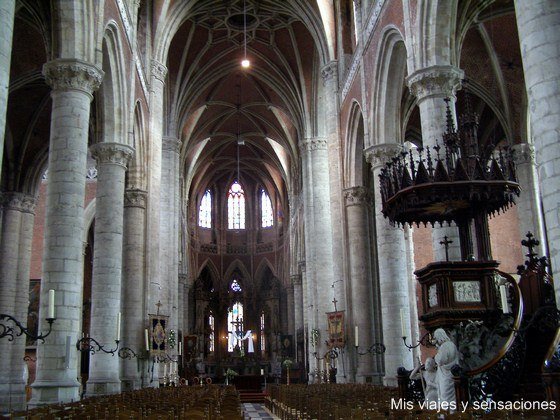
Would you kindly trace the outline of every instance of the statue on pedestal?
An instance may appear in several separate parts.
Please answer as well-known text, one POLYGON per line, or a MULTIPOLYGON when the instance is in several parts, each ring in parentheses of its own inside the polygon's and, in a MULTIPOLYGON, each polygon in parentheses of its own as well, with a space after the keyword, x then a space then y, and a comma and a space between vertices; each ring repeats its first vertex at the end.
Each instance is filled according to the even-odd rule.
POLYGON ((440 403, 443 402, 453 403, 456 401, 455 390, 451 368, 455 365, 459 363, 459 353, 456 346, 451 340, 443 328, 437 328, 434 333, 434 337, 438 351, 435 357, 435 361, 437 365, 436 379, 438 390, 438 398, 440 403))

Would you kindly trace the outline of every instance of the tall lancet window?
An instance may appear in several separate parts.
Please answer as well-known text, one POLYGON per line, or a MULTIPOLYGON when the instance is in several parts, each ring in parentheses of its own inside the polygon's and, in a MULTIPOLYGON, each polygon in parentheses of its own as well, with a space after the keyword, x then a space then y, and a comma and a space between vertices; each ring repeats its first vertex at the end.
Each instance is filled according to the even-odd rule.
POLYGON ((244 192, 240 184, 236 180, 231 186, 228 193, 228 229, 245 229, 245 201, 244 192))
POLYGON ((262 313, 261 311, 260 322, 260 340, 261 352, 264 356, 266 349, 265 328, 265 315, 264 310, 262 313))
POLYGON ((261 190, 261 227, 271 227, 273 224, 273 213, 272 204, 269 195, 263 190, 261 190))
POLYGON ((199 227, 211 228, 211 219, 212 199, 210 190, 206 190, 206 191, 201 201, 199 212, 199 227))
POLYGON ((215 350, 215 320, 214 316, 212 312, 211 311, 208 318, 209 336, 209 352, 214 352, 215 350))
POLYGON ((238 346, 239 350, 243 350, 243 340, 242 340, 244 331, 243 330, 243 306, 241 302, 235 302, 228 312, 228 330, 229 334, 228 345, 228 352, 233 352, 236 346, 238 346))

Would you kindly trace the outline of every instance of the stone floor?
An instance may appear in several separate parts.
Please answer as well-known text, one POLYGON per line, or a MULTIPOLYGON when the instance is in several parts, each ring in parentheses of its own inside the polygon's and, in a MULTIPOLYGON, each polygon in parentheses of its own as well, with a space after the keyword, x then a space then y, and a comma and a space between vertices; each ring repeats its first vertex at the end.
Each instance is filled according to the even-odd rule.
POLYGON ((272 414, 265 408, 264 404, 256 403, 243 403, 244 419, 265 419, 270 420, 278 419, 280 418, 272 414))

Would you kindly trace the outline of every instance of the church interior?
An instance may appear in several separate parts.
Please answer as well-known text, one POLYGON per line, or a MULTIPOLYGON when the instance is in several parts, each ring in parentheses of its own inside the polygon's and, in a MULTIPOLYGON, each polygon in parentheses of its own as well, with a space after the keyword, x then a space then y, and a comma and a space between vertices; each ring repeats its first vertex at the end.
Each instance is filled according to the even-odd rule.
POLYGON ((182 406, 169 417, 149 417, 142 411, 126 418, 237 418, 239 397, 250 390, 264 400, 269 414, 285 418, 368 418, 364 407, 382 399, 388 411, 405 413, 409 403, 434 402, 438 410, 529 401, 546 415, 560 409, 560 283, 554 283, 560 264, 560 2, 551 0, 1 0, 0 9, 0 414, 67 404, 85 419, 85 405, 141 404, 154 398, 172 406, 181 391, 182 406), (185 401, 206 400, 205 417, 185 416, 185 401))

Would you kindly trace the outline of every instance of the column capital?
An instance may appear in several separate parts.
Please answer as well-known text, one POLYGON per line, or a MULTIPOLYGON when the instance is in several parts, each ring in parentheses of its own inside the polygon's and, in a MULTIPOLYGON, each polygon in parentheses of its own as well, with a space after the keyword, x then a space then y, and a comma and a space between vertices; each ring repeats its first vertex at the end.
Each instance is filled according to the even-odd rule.
POLYGON ((37 199, 33 196, 24 193, 18 192, 3 192, 1 196, 2 200, 2 205, 4 209, 12 210, 17 211, 24 213, 35 214, 35 210, 37 202, 37 199))
POLYGON ((165 151, 173 152, 174 153, 179 154, 182 143, 180 139, 173 137, 167 136, 163 136, 162 141, 162 150, 165 151))
POLYGON ((346 203, 346 206, 361 205, 371 205, 371 195, 366 187, 360 186, 356 186, 343 190, 346 203))
POLYGON ((117 143, 102 142, 90 146, 90 150, 93 157, 95 158, 98 165, 107 164, 114 164, 119 165, 126 169, 128 162, 133 155, 134 149, 128 145, 117 143))
POLYGON ((306 270, 306 261, 304 260, 300 260, 302 261, 298 261, 298 268, 300 272, 305 272, 306 270))
POLYGON ((142 190, 138 189, 126 189, 124 197, 124 207, 136 207, 145 209, 147 201, 147 191, 142 190))
POLYGON ((332 79, 336 79, 338 74, 338 62, 337 60, 333 60, 325 64, 321 69, 321 75, 323 79, 323 82, 326 83, 330 80, 332 79))
POLYGON ((327 150, 327 139, 323 137, 314 137, 310 138, 306 138, 300 143, 300 147, 302 152, 306 152, 318 150, 327 150))
POLYGON ((302 283, 302 279, 300 274, 295 274, 290 276, 290 284, 293 285, 301 285, 302 283))
POLYGON ((418 102, 428 98, 445 98, 450 97, 455 98, 456 91, 460 89, 462 80, 464 77, 464 71, 452 65, 436 65, 417 70, 406 78, 406 82, 412 94, 417 97, 418 102))
POLYGON ((98 89, 104 76, 104 72, 93 65, 84 61, 73 59, 58 59, 47 62, 43 66, 43 74, 47 83, 53 90, 58 91, 79 90, 91 96, 94 91, 98 89))
POLYGON ((165 83, 165 79, 168 70, 166 66, 156 60, 151 60, 151 72, 152 76, 156 78, 158 80, 163 83, 165 83))
POLYGON ((513 157, 516 164, 535 163, 535 148, 533 144, 527 143, 520 143, 512 146, 513 153, 513 157))
POLYGON ((188 288, 189 287, 188 280, 188 274, 183 273, 179 273, 178 276, 178 282, 180 286, 181 284, 184 288, 188 288))
POLYGON ((373 171, 374 170, 382 166, 392 158, 396 156, 402 150, 402 146, 400 144, 392 143, 386 143, 384 144, 376 145, 368 147, 364 152, 367 161, 371 166, 373 171))

